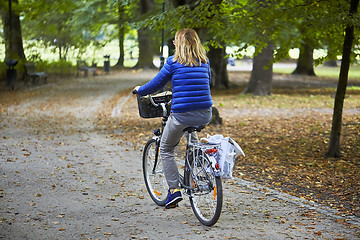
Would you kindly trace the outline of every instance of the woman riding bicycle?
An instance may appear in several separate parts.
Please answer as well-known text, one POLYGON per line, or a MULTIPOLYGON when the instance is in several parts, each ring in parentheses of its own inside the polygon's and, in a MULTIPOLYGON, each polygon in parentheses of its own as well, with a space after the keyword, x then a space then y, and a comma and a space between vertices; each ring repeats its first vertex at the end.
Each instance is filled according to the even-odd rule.
MULTIPOLYGON (((179 182, 179 175, 174 152, 176 147, 184 133, 183 130, 190 126, 199 126, 208 124, 211 120, 212 116, 212 101, 210 89, 211 76, 210 65, 205 51, 195 30, 189 28, 185 28, 178 31, 175 35, 175 39, 173 42, 175 46, 175 54, 167 58, 167 61, 157 75, 150 81, 142 86, 137 86, 133 89, 140 95, 147 95, 155 92, 165 86, 167 82, 171 80, 172 90, 173 91, 172 100, 171 112, 162 135, 160 145, 160 153, 163 163, 164 172, 167 183, 169 187, 169 197, 165 204, 166 208, 176 207, 178 202, 182 200, 179 182)), ((198 141, 195 131, 191 139, 198 141)))

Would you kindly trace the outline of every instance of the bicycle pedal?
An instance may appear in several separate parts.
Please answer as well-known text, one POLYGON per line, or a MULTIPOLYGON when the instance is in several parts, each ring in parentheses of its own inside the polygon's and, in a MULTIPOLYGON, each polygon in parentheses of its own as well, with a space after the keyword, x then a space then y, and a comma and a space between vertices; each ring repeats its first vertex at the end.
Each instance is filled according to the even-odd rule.
POLYGON ((166 209, 170 209, 175 208, 179 206, 178 204, 175 204, 171 205, 165 206, 166 209))

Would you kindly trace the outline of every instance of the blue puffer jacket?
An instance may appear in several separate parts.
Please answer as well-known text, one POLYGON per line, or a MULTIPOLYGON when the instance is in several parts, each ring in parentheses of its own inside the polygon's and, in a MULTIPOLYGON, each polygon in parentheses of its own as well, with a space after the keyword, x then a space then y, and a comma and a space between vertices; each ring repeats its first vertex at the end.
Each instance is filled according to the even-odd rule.
POLYGON ((173 97, 171 109, 171 112, 185 112, 210 108, 213 104, 210 91, 210 86, 211 76, 210 65, 202 63, 201 66, 185 66, 173 61, 173 56, 170 56, 167 60, 164 66, 152 80, 139 88, 138 94, 145 95, 153 93, 165 86, 165 85, 170 79, 171 81, 173 92, 173 97))

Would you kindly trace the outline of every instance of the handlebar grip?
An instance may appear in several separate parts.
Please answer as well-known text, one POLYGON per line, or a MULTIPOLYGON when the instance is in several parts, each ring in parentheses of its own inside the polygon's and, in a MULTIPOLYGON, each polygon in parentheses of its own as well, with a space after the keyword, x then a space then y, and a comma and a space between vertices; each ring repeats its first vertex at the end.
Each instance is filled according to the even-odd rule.
POLYGON ((150 94, 148 95, 150 103, 154 106, 157 107, 160 105, 156 103, 155 103, 152 96, 150 94))
POLYGON ((134 94, 138 94, 138 91, 137 90, 133 90, 132 93, 132 94, 136 95, 134 94))

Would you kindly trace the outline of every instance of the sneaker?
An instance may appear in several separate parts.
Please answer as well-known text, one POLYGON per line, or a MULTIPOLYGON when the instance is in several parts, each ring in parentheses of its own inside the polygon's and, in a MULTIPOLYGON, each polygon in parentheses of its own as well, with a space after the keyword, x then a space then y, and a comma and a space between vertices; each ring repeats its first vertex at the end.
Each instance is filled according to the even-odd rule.
POLYGON ((177 189, 171 194, 169 189, 169 195, 167 200, 165 204, 165 207, 168 208, 173 208, 177 206, 177 203, 181 201, 182 200, 183 200, 181 193, 179 189, 177 189))
POLYGON ((169 205, 165 206, 165 209, 169 209, 178 207, 178 204, 174 204, 176 205, 169 205))

